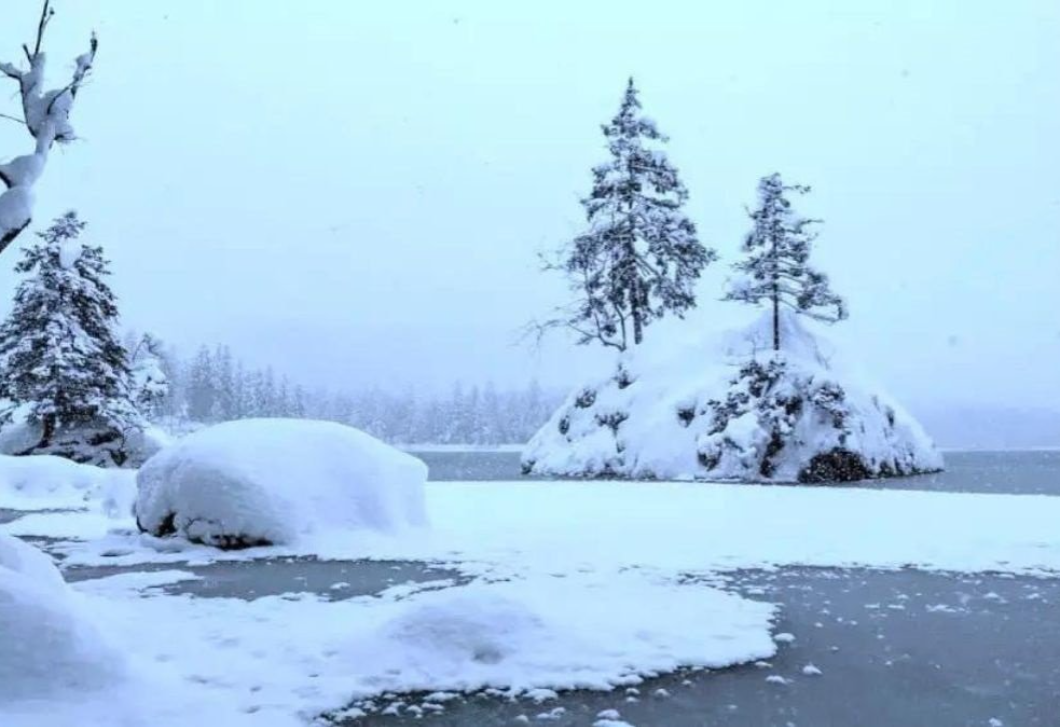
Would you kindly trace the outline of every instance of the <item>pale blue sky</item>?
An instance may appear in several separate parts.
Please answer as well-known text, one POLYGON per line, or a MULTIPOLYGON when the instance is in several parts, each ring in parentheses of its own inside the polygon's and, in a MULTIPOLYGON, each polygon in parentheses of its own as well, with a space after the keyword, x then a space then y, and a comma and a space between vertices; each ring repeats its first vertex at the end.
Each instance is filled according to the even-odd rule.
MULTIPOLYGON (((547 384, 572 383, 600 360, 557 341, 537 355, 510 345, 518 326, 560 300, 562 283, 537 274, 535 254, 578 232, 592 165, 604 160, 599 125, 614 113, 626 76, 635 74, 646 110, 672 138, 670 153, 692 192, 688 213, 724 258, 702 282, 701 321, 725 321, 734 305, 714 302, 745 227, 757 177, 775 170, 815 188, 805 210, 825 219, 817 259, 850 301, 851 319, 834 330, 881 380, 912 405, 950 401, 1006 401, 1060 408, 1060 95, 1060 5, 1056 0, 689 3, 314 2, 54 0, 58 13, 48 40, 53 74, 63 73, 95 27, 102 43, 94 80, 78 100, 74 122, 84 141, 55 155, 39 188, 38 223, 75 206, 110 255, 127 325, 151 330, 184 347, 223 340, 255 363, 271 362, 297 379, 355 389, 367 385, 445 387, 456 378, 516 385, 537 374, 547 384)), ((0 27, 0 55, 11 60, 35 26, 37 0, 8 0, 0 27)), ((0 119, 0 159, 23 152, 28 141, 18 127, 0 119)), ((0 289, 12 290, 14 254, 0 260, 0 289)), ((1 111, 15 110, 10 95, 0 97, 1 111)))

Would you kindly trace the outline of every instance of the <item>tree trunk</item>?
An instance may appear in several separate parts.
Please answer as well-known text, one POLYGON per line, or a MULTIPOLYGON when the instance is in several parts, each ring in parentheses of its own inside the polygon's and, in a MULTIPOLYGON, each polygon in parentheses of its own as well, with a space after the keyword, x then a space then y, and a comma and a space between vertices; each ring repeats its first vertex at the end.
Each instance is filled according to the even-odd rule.
POLYGON ((775 287, 772 298, 773 312, 773 348, 775 352, 779 352, 780 348, 779 311, 779 293, 775 287))
POLYGON ((643 338, 643 326, 640 291, 638 286, 635 280, 634 286, 630 293, 631 307, 631 315, 633 323, 634 345, 641 345, 643 338))
POLYGON ((42 434, 40 442, 37 446, 42 449, 46 449, 50 445, 55 432, 56 418, 54 414, 44 415, 42 422, 42 434))

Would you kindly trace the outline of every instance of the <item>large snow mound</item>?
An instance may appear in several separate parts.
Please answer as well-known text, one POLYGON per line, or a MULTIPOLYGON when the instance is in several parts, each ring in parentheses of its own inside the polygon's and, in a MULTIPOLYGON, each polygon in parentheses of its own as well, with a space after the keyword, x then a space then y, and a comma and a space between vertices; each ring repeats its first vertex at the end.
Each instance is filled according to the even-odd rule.
POLYGON ((425 525, 424 486, 428 469, 422 462, 355 429, 335 423, 303 420, 264 419, 229 422, 197 431, 151 458, 137 474, 138 494, 134 509, 140 528, 157 536, 175 535, 222 548, 291 543, 306 533, 330 529, 390 531, 411 525, 425 525))
POLYGON ((771 656, 776 650, 770 635, 775 607, 698 584, 680 584, 631 572, 594 576, 547 576, 491 583, 476 582, 462 587, 418 594, 387 620, 364 631, 364 635, 335 648, 375 690, 407 692, 421 690, 469 691, 492 687, 520 693, 535 689, 609 689, 620 684, 640 681, 638 675, 668 672, 683 667, 721 667, 771 656))
POLYGON ((127 498, 122 494, 131 490, 134 475, 132 471, 107 469, 77 463, 56 456, 36 455, 15 457, 0 455, 0 507, 19 510, 70 509, 84 508, 97 499, 108 510, 113 503, 127 498))
POLYGON ((647 344, 620 359, 614 375, 575 390, 525 448, 522 461, 525 473, 562 476, 791 482, 847 481, 937 471, 944 466, 940 453, 922 428, 901 406, 853 367, 843 362, 834 346, 791 314, 781 317, 782 352, 773 353, 771 320, 768 316, 741 330, 701 338, 675 348, 647 344))
POLYGON ((69 694, 71 690, 91 690, 103 688, 119 679, 124 672, 124 659, 102 636, 84 612, 77 595, 70 591, 49 558, 32 547, 8 535, 0 534, 0 679, 0 704, 18 700, 39 699, 69 694))

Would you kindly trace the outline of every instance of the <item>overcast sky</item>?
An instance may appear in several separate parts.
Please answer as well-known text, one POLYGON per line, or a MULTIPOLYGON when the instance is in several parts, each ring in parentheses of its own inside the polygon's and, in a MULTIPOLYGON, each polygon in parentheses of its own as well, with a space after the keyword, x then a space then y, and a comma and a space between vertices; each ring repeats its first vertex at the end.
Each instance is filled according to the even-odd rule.
MULTIPOLYGON (((734 304, 715 302, 742 235, 757 178, 775 170, 815 188, 802 208, 826 220, 815 255, 850 304, 851 318, 833 333, 913 408, 957 401, 1060 407, 1060 4, 1056 0, 819 2, 317 2, 54 0, 58 13, 46 39, 54 77, 62 76, 95 28, 102 43, 93 80, 78 99, 74 121, 82 141, 55 154, 39 187, 38 224, 73 206, 90 222, 90 240, 107 248, 126 326, 151 330, 185 349, 223 341, 252 363, 268 363, 310 385, 444 388, 456 379, 518 386, 536 375, 547 385, 569 385, 601 364, 599 356, 557 340, 539 353, 513 345, 518 327, 563 300, 563 283, 539 274, 535 256, 578 232, 592 165, 606 159, 599 126, 615 112, 627 76, 636 76, 645 109, 672 138, 668 151, 692 192, 688 212, 723 258, 701 282, 701 309, 689 325, 712 327, 732 318, 734 304)), ((0 56, 14 61, 36 25, 37 0, 5 0, 0 27, 0 56)), ((0 160, 27 151, 28 135, 0 118, 0 160)), ((0 258, 0 290, 13 290, 15 254, 0 258)), ((16 112, 14 95, 3 94, 0 111, 16 112)))

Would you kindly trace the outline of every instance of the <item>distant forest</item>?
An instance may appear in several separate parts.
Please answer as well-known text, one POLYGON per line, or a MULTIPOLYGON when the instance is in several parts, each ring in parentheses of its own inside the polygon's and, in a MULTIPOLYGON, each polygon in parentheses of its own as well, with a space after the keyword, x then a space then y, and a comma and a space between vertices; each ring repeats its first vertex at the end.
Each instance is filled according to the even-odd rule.
MULTIPOLYGON (((490 382, 479 384, 455 383, 450 392, 442 396, 424 394, 412 390, 396 393, 373 387, 362 390, 310 389, 275 373, 271 367, 251 368, 233 354, 228 346, 220 345, 212 348, 202 347, 188 360, 168 346, 157 349, 157 366, 165 378, 164 394, 156 401, 152 418, 161 426, 176 430, 192 428, 199 424, 257 417, 287 417, 331 420, 353 426, 395 444, 464 444, 487 445, 524 443, 543 425, 567 392, 546 391, 535 382, 519 390, 499 390, 490 382)), ((135 350, 136 334, 129 334, 129 351, 135 350)))

